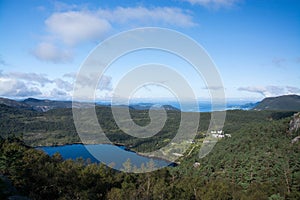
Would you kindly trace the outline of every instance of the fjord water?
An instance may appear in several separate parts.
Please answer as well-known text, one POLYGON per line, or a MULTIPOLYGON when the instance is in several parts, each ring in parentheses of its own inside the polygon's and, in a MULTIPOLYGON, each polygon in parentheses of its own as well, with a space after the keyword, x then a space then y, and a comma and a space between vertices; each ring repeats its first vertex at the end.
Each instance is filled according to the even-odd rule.
POLYGON ((42 150, 51 156, 57 152, 61 154, 64 159, 71 159, 75 160, 78 158, 83 158, 84 160, 89 159, 93 163, 98 163, 102 162, 108 165, 113 164, 115 169, 122 169, 124 164, 130 158, 131 165, 134 166, 140 167, 143 162, 145 166, 152 160, 156 167, 165 166, 171 164, 170 162, 160 159, 155 158, 151 158, 139 155, 132 151, 128 151, 122 146, 118 146, 110 144, 98 144, 92 145, 74 144, 72 145, 44 147, 37 148, 42 150), (97 153, 96 157, 101 157, 101 160, 96 159, 88 150, 88 149, 92 151, 97 153))

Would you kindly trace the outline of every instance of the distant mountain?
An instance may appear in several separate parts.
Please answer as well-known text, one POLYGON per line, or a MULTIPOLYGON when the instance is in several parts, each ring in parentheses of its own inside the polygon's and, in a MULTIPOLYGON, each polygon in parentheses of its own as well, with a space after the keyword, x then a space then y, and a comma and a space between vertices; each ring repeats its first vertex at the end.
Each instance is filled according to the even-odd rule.
MULTIPOLYGON (((10 99, 0 97, 0 104, 3 104, 10 107, 24 109, 29 110, 33 110, 38 111, 45 112, 52 109, 63 108, 72 108, 72 101, 64 101, 46 100, 48 99, 43 100, 32 98, 28 98, 22 101, 18 101, 10 99)), ((93 104, 89 103, 74 102, 73 106, 76 107, 89 107, 93 104)))
POLYGON ((257 107, 258 102, 252 103, 253 102, 241 104, 239 103, 229 103, 231 102, 227 103, 227 107, 226 110, 250 110, 254 108, 256 105, 257 107))
POLYGON ((285 96, 272 97, 266 98, 264 99, 256 105, 253 109, 256 110, 272 110, 291 111, 300 111, 300 96, 296 95, 283 95, 285 96))
POLYGON ((179 111, 181 110, 173 106, 169 105, 163 105, 162 107, 166 110, 172 110, 179 111))
MULTIPOLYGON (((22 101, 18 101, 10 99, 0 97, 0 104, 3 104, 10 107, 36 111, 45 112, 49 110, 60 108, 72 108, 72 101, 58 101, 54 100, 42 99, 28 98, 22 101)), ((151 108, 153 109, 160 110, 158 109, 173 110, 180 111, 180 110, 173 106, 169 105, 164 105, 148 103, 137 103, 139 104, 135 104, 129 105, 130 110, 131 109, 138 110, 147 110, 151 108)), ((90 107, 94 104, 93 103, 81 102, 73 102, 73 107, 84 108, 90 107)), ((119 105, 115 105, 115 107, 128 107, 128 105, 119 105)), ((108 107, 112 106, 108 104, 104 105, 99 104, 97 105, 108 107)))
POLYGON ((1 104, 12 107, 17 108, 25 109, 29 110, 33 110, 32 106, 23 102, 21 102, 13 100, 6 98, 1 98, 0 96, 0 104, 1 104))
POLYGON ((149 110, 151 108, 155 110, 162 110, 160 109, 171 110, 180 111, 179 109, 171 105, 164 105, 148 103, 140 103, 136 104, 133 104, 129 106, 131 109, 140 110, 149 110))
POLYGON ((245 110, 250 110, 254 108, 256 105, 257 107, 258 102, 254 102, 256 103, 248 103, 241 105, 240 104, 240 109, 245 110))
POLYGON ((42 100, 33 98, 30 98, 26 99, 22 102, 33 107, 34 110, 41 111, 45 112, 46 111, 57 108, 71 108, 72 106, 72 102, 70 101, 60 101, 46 100, 42 100))

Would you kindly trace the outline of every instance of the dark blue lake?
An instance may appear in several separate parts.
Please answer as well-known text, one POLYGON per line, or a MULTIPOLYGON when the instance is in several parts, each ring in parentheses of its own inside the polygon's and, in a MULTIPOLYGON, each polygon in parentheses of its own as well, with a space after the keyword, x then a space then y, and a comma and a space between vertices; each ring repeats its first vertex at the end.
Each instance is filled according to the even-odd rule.
POLYGON ((164 160, 155 158, 151 158, 139 155, 134 152, 125 150, 124 146, 117 146, 109 144, 98 144, 92 145, 75 144, 71 145, 58 146, 48 147, 40 147, 36 148, 42 150, 51 156, 57 152, 61 154, 64 159, 72 159, 74 160, 78 158, 90 159, 92 163, 104 163, 108 165, 113 164, 113 168, 118 169, 123 168, 123 163, 130 159, 131 164, 139 168, 142 164, 142 162, 145 166, 151 161, 149 160, 153 161, 156 167, 161 167, 170 165, 172 163, 164 160), (89 152, 93 152, 93 156, 91 153, 89 152))

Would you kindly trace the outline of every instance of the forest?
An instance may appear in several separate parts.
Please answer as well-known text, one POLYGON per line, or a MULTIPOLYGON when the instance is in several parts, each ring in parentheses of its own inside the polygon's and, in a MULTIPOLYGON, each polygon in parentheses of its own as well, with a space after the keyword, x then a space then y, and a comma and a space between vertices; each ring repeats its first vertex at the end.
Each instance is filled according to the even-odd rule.
MULTIPOLYGON (((71 143, 77 140, 70 109, 61 109, 53 110, 43 113, 16 109, 2 105, 1 114, 0 169, 1 178, 0 187, 0 198, 4 199, 13 196, 35 199, 278 199, 300 199, 300 168, 299 154, 300 146, 299 142, 291 143, 292 139, 299 135, 300 130, 291 130, 290 123, 294 112, 258 111, 244 111, 238 110, 228 111, 224 131, 233 137, 223 139, 218 142, 211 153, 201 159, 197 156, 200 149, 194 148, 192 152, 179 160, 180 164, 175 167, 167 167, 153 172, 136 174, 117 171, 101 164, 96 164, 79 158, 75 160, 64 160, 58 153, 51 157, 39 150, 31 147, 46 142, 52 146, 59 135, 64 139, 59 142, 71 143), (35 134, 42 131, 42 137, 29 140, 23 136, 35 134)), ((108 108, 98 107, 97 114, 106 120, 99 121, 108 131, 112 140, 139 150, 147 149, 149 145, 156 144, 156 147, 164 144, 164 138, 172 138, 172 130, 176 129, 181 113, 177 111, 168 111, 169 121, 158 136, 144 142, 126 137, 117 137, 122 134, 113 122, 108 108)), ((210 118, 210 113, 201 113, 201 122, 196 138, 202 138, 210 118)), ((136 123, 147 123, 148 118, 147 111, 132 111, 131 114, 136 123)), ((124 169, 131 167, 130 163, 124 163, 124 169)))

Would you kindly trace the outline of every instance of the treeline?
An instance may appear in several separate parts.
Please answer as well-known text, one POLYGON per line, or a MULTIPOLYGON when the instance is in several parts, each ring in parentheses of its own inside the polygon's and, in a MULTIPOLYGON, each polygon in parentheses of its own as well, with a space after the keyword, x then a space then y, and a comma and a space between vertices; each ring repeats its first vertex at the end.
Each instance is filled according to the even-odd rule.
MULTIPOLYGON (((74 124, 72 110, 71 108, 54 109, 44 113, 40 112, 15 108, 0 104, 0 136, 5 138, 11 136, 21 136, 28 145, 33 146, 48 146, 74 143, 80 141, 74 124)), ((132 149, 140 152, 153 151, 166 145, 174 136, 177 132, 181 118, 181 112, 174 110, 168 110, 167 113, 168 118, 162 130, 153 137, 145 138, 136 138, 124 133, 117 125, 113 117, 110 106, 97 106, 96 111, 99 123, 107 136, 112 142, 123 144, 132 149)), ((290 116, 294 113, 292 112, 253 111, 247 111, 235 110, 233 111, 227 111, 227 115, 224 129, 226 133, 231 133, 237 131, 243 126, 253 122, 264 122, 290 116)), ((140 125, 147 125, 150 121, 148 110, 137 110, 131 109, 130 111, 133 121, 140 125)), ((211 113, 201 113, 197 137, 198 138, 204 137, 209 125, 211 113)))
POLYGON ((195 170, 193 176, 208 177, 211 179, 218 179, 229 182, 234 187, 240 187, 243 191, 247 191, 251 199, 300 199, 300 172, 299 174, 300 164, 299 156, 300 150, 300 143, 291 143, 291 140, 300 134, 300 129, 296 132, 289 132, 289 125, 290 118, 260 122, 255 121, 243 126, 238 130, 233 133, 231 138, 226 138, 219 141, 209 155, 199 161, 198 156, 198 152, 194 151, 192 155, 181 163, 181 168, 187 168, 195 162, 201 163, 199 170, 195 170))
POLYGON ((76 161, 64 160, 57 154, 51 157, 40 151, 30 148, 17 138, 2 139, 0 143, 1 148, 0 157, 0 173, 2 174, 0 186, 2 191, 0 198, 5 198, 14 194, 19 194, 34 199, 209 199, 213 200, 222 199, 300 199, 300 162, 299 157, 300 143, 291 143, 292 139, 299 134, 299 130, 295 132, 288 132, 290 117, 284 119, 285 115, 272 117, 272 112, 263 112, 259 115, 255 112, 231 111, 232 117, 236 121, 236 125, 229 120, 227 127, 233 137, 220 140, 210 154, 203 159, 199 159, 198 155, 199 149, 195 149, 190 155, 181 160, 181 164, 176 167, 168 167, 150 173, 138 174, 126 173, 113 170, 103 165, 90 164, 80 159, 76 161), (16 191, 9 190, 9 179, 16 191), (194 165, 197 161, 200 165, 194 165))

